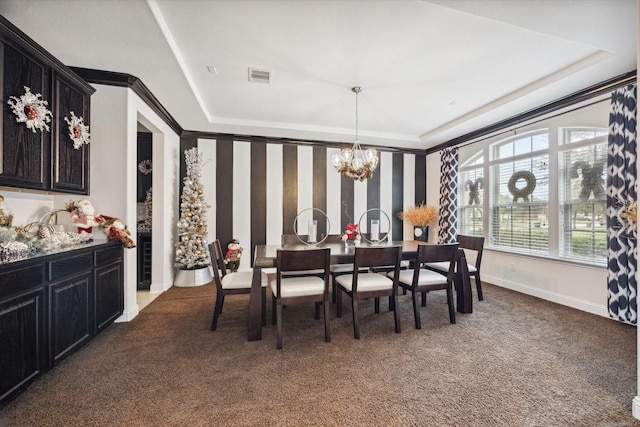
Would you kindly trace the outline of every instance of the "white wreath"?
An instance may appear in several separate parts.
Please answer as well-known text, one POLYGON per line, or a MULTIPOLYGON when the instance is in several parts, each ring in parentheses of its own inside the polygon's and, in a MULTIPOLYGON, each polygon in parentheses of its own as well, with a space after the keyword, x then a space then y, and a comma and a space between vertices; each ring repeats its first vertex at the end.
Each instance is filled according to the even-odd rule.
POLYGON ((48 131, 51 130, 47 124, 51 121, 52 113, 47 107, 48 102, 40 99, 41 93, 33 94, 28 86, 24 86, 25 94, 18 98, 10 95, 8 103, 11 107, 12 111, 16 116, 16 120, 20 123, 24 122, 29 129, 36 133, 36 129, 41 131, 44 129, 48 131))
POLYGON ((151 160, 147 159, 142 161, 141 161, 138 166, 139 171, 145 175, 146 175, 152 172, 152 164, 151 160))
POLYGON ((89 144, 89 126, 86 126, 83 121, 83 117, 76 117, 74 112, 72 110, 70 113, 71 117, 70 119, 66 117, 64 119, 68 125, 69 137, 73 140, 74 149, 78 149, 85 144, 89 144))

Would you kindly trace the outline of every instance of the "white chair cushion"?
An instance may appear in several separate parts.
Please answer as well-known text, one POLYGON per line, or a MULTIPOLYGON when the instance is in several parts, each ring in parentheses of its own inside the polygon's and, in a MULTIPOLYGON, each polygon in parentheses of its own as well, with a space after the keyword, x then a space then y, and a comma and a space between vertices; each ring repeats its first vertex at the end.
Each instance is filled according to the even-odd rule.
MULTIPOLYGON (((221 279, 223 289, 237 289, 250 288, 252 284, 253 276, 253 270, 240 270, 233 273, 229 273, 221 279)), ((268 281, 267 274, 263 271, 261 271, 261 286, 263 287, 267 286, 268 281)))
MULTIPOLYGON (((338 273, 351 273, 353 272, 354 264, 350 263, 351 264, 339 264, 331 265, 330 268, 330 272, 335 274, 338 273)), ((360 271, 365 273, 368 269, 365 267, 361 267, 360 271)))
POLYGON ((324 269, 317 269, 315 270, 309 270, 295 271, 291 271, 283 272, 284 277, 285 276, 289 275, 290 276, 313 275, 324 274, 324 269))
MULTIPOLYGON (((373 291, 389 289, 393 288, 393 281, 384 275, 375 273, 360 273, 358 276, 358 291, 373 291)), ((336 282, 349 291, 352 291, 352 283, 353 275, 341 275, 336 278, 336 282)))
MULTIPOLYGON (((322 278, 311 276, 304 276, 300 277, 281 278, 281 290, 283 298, 291 297, 315 295, 322 295, 324 292, 324 281, 322 278)), ((271 280, 270 284, 273 294, 277 296, 277 280, 271 280)))
POLYGON ((353 271, 354 265, 353 263, 349 264, 339 264, 331 265, 329 270, 333 273, 348 273, 353 271))
MULTIPOLYGON (((373 267, 372 270, 376 271, 381 271, 389 269, 395 269, 395 265, 390 265, 388 266, 381 266, 373 267)), ((401 260, 400 265, 400 269, 405 269, 409 268, 410 264, 410 260, 401 260)))
MULTIPOLYGON (((424 269, 421 269, 419 275, 418 281, 418 285, 428 285, 447 284, 446 276, 434 271, 424 269)), ((413 281, 414 270, 401 270, 399 276, 399 282, 409 285, 412 285, 413 281)), ((393 277, 393 272, 386 273, 389 277, 393 277)))
MULTIPOLYGON (((449 268, 449 262, 444 261, 446 262, 429 263, 425 264, 429 267, 445 273, 447 273, 449 268)), ((472 263, 467 263, 467 266, 469 273, 475 273, 477 270, 475 266, 476 265, 470 264, 472 263)), ((455 271, 455 266, 454 269, 455 271)))
POLYGON ((448 272, 449 268, 449 262, 444 261, 446 262, 442 262, 428 263, 425 265, 428 266, 428 267, 442 272, 446 274, 448 272))

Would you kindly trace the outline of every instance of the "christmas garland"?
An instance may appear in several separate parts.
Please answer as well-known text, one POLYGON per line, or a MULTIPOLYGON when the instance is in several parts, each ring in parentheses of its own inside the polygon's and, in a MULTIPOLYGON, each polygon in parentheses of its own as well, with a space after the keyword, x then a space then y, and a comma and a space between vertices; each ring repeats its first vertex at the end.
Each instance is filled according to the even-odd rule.
POLYGON ((508 188, 509 192, 513 195, 513 203, 517 202, 519 198, 522 198, 524 202, 530 202, 529 197, 533 192, 536 186, 536 179, 534 174, 529 171, 523 170, 521 171, 516 171, 510 178, 508 184, 508 188), (516 183, 521 179, 525 180, 526 186, 521 189, 516 187, 516 183))

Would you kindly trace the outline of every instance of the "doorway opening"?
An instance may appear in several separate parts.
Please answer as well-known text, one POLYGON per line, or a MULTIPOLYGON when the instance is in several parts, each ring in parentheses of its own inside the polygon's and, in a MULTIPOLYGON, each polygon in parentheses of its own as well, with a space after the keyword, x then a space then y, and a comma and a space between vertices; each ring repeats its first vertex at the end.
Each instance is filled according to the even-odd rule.
POLYGON ((136 205, 137 257, 137 303, 140 310, 154 299, 150 290, 152 279, 152 207, 153 191, 152 187, 153 179, 153 154, 152 133, 138 122, 137 141, 137 162, 136 205))

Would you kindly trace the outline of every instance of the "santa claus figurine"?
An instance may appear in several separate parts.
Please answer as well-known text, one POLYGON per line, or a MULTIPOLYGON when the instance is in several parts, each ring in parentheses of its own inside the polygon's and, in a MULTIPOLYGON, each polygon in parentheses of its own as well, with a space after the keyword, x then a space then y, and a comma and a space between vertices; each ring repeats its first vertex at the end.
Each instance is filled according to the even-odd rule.
POLYGON ((92 227, 98 225, 95 213, 95 209, 89 200, 84 199, 75 203, 71 202, 67 208, 71 213, 72 218, 78 229, 78 233, 86 232, 87 233, 92 233, 92 227))

